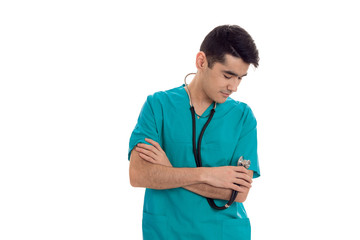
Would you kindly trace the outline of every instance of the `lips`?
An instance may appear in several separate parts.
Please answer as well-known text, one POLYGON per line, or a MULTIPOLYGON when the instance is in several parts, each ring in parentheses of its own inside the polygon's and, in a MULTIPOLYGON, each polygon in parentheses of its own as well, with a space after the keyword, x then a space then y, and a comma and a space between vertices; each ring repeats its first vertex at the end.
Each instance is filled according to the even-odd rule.
POLYGON ((230 93, 226 93, 222 92, 220 93, 225 97, 229 97, 230 95, 230 93))

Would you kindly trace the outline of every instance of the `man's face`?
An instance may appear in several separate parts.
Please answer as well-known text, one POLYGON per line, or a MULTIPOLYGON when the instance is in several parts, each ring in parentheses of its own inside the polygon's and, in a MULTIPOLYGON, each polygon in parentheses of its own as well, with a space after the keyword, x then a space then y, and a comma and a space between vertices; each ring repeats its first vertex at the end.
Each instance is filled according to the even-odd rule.
POLYGON ((249 64, 244 62, 241 58, 238 58, 228 54, 225 54, 225 62, 223 63, 216 62, 211 69, 207 67, 204 71, 204 81, 202 82, 203 86, 202 86, 205 92, 209 98, 218 103, 222 103, 234 92, 236 92, 239 85, 243 77, 247 75, 249 64))

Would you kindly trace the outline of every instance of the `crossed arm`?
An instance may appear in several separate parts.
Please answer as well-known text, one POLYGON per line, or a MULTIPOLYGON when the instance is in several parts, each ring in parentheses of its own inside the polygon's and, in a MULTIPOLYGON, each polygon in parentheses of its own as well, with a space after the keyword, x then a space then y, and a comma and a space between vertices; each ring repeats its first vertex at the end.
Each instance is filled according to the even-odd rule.
POLYGON ((140 144, 131 151, 130 164, 129 172, 131 185, 135 187, 142 187, 156 189, 168 189, 182 187, 190 191, 205 197, 217 199, 229 200, 233 189, 239 192, 235 201, 240 202, 244 202, 251 187, 253 172, 242 167, 236 166, 190 168, 173 168, 166 155, 158 143, 150 139, 145 140, 153 145, 140 144))

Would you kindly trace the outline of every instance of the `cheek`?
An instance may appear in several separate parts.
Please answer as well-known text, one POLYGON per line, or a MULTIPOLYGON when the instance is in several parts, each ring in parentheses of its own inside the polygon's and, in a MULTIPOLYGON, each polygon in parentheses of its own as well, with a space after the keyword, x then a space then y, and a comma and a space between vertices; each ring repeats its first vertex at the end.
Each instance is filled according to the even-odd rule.
POLYGON ((212 95, 218 91, 218 86, 217 82, 213 79, 209 78, 207 82, 205 83, 203 87, 204 87, 204 88, 208 94, 212 95))
POLYGON ((223 81, 222 81, 221 77, 214 75, 213 75, 209 78, 209 82, 210 82, 213 89, 217 89, 223 85, 223 81))
POLYGON ((213 91, 210 83, 209 82, 205 82, 203 85, 203 89, 206 94, 207 95, 211 97, 213 91))

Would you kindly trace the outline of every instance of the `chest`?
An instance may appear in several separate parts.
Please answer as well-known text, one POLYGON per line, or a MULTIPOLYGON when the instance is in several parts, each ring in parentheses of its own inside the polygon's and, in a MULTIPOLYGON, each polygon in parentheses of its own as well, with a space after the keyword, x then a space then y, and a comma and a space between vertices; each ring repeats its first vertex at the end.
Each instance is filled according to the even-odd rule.
MULTIPOLYGON (((196 167, 193 151, 193 133, 192 116, 189 109, 179 109, 176 111, 168 111, 164 113, 162 137, 164 150, 168 157, 174 167, 196 167)), ((202 166, 207 167, 230 165, 241 130, 240 126, 230 118, 220 116, 215 112, 214 116, 208 125, 203 135, 200 149, 202 161, 202 166)), ((208 118, 199 118, 195 117, 196 141, 196 147, 201 132, 208 118)))

